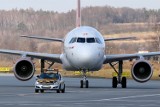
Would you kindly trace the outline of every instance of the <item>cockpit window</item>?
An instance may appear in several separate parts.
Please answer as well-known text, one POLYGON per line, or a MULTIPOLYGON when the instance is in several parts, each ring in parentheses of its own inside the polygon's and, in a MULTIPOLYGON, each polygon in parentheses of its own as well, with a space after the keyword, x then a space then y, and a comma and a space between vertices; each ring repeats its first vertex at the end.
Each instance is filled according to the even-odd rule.
POLYGON ((80 43, 95 43, 102 44, 101 40, 98 38, 87 38, 79 37, 77 38, 75 37, 71 39, 69 43, 71 44, 72 43, 77 43, 75 42, 80 43))
POLYGON ((95 38, 97 43, 102 44, 102 43, 99 38, 95 38))
POLYGON ((79 43, 85 43, 85 38, 78 38, 77 41, 79 43))
POLYGON ((77 39, 78 38, 72 38, 69 43, 75 43, 77 39))
POLYGON ((87 43, 95 43, 95 38, 87 38, 87 43))

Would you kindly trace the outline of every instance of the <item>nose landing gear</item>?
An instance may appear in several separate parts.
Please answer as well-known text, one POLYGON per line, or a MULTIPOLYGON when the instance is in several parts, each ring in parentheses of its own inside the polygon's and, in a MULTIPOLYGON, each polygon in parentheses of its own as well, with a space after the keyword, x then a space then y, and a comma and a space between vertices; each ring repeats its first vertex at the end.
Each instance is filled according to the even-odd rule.
POLYGON ((85 88, 89 88, 89 81, 87 80, 86 71, 82 71, 83 75, 83 80, 80 81, 80 88, 83 88, 85 85, 85 88))

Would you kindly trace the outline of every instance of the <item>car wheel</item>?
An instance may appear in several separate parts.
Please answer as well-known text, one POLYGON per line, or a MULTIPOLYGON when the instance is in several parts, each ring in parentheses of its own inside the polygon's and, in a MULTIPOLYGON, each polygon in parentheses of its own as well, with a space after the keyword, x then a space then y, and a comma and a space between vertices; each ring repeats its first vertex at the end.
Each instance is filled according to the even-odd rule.
POLYGON ((37 89, 35 89, 35 93, 38 93, 40 91, 37 89))
POLYGON ((60 93, 61 89, 61 85, 60 84, 58 91, 57 89, 57 93, 60 93))
POLYGON ((60 91, 63 93, 65 93, 65 83, 64 86, 62 90, 60 91))
POLYGON ((60 90, 58 88, 57 93, 60 93, 60 90))
POLYGON ((40 90, 42 94, 43 92, 44 94, 44 90, 40 90))

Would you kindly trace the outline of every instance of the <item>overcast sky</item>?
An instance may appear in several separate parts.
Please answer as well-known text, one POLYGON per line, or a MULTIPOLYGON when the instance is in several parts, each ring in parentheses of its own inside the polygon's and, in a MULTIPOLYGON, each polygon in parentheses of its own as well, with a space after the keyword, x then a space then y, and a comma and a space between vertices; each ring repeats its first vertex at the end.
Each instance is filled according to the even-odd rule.
MULTIPOLYGON (((45 10, 51 10, 61 12, 66 12, 72 9, 76 9, 76 1, 78 0, 0 0, 0 9, 11 10, 9 9, 18 8, 16 9, 24 8, 22 9, 30 8, 30 7, 35 9, 36 10, 42 9, 45 10)), ((160 0, 81 0, 82 4, 82 7, 91 6, 103 6, 108 5, 116 7, 124 7, 141 8, 145 8, 143 7, 150 9, 160 9, 160 0)))

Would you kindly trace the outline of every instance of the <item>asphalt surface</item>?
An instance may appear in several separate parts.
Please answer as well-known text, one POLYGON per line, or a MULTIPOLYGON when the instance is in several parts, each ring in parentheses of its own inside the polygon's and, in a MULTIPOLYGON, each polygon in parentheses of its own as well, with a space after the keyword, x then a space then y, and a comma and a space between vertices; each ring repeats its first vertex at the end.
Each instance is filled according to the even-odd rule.
POLYGON ((16 79, 14 76, 10 75, 4 75, 0 74, 0 107, 138 107, 159 107, 160 105, 160 81, 150 81, 146 83, 138 83, 132 80, 128 80, 128 86, 126 89, 122 89, 119 85, 117 89, 115 89, 111 88, 111 79, 93 79, 89 78, 90 86, 88 89, 84 88, 83 89, 79 88, 79 84, 80 78, 64 78, 66 85, 66 93, 57 93, 54 91, 47 91, 44 93, 37 93, 39 94, 34 93, 34 87, 35 77, 31 80, 26 82, 22 82, 16 79))

